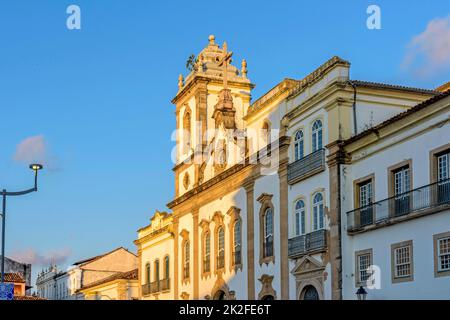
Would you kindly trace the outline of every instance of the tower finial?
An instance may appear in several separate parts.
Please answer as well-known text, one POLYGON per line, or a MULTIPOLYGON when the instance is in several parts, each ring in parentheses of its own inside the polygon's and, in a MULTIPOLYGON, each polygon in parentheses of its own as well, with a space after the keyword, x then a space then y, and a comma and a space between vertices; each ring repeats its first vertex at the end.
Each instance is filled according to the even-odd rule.
POLYGON ((245 59, 243 59, 241 65, 242 69, 241 70, 242 76, 243 78, 247 78, 247 63, 245 59))
POLYGON ((210 35, 208 39, 209 39, 209 45, 215 45, 215 37, 214 35, 210 35))
POLYGON ((178 78, 178 87, 180 91, 183 86, 183 76, 181 73, 178 78))

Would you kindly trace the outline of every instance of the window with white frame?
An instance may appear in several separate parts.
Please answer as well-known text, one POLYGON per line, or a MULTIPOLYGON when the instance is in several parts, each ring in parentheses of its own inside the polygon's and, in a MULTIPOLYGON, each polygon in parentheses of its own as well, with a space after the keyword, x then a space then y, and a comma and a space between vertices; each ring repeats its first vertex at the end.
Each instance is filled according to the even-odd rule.
POLYGON ((359 184, 359 207, 362 207, 370 205, 373 201, 373 193, 372 191, 373 187, 372 183, 373 185, 372 179, 367 181, 359 184))
POLYGON ((219 257, 223 257, 225 253, 225 247, 224 232, 224 228, 222 227, 220 227, 218 231, 218 255, 219 257))
POLYGON ((362 286, 366 285, 370 275, 368 271, 369 268, 372 264, 372 251, 373 250, 369 249, 368 250, 364 250, 362 251, 356 252, 356 276, 357 286, 364 285, 362 286))
POLYGON ((400 246, 394 249, 394 274, 395 278, 404 278, 412 276, 412 260, 411 245, 406 245, 404 246, 400 246))
POLYGON ((450 178, 450 152, 448 152, 439 156, 438 157, 438 181, 441 181, 446 180, 450 178))
POLYGON ((409 166, 405 166, 405 167, 399 169, 394 172, 394 194, 397 195, 410 191, 410 170, 409 166))
POLYGON ((438 258, 438 272, 450 271, 450 237, 445 237, 437 240, 438 246, 438 250, 437 254, 438 258))
POLYGON ((322 193, 319 192, 314 195, 313 200, 313 225, 314 231, 319 230, 324 228, 324 214, 323 197, 322 193))
POLYGON ((306 221, 305 204, 303 200, 298 200, 295 205, 295 232, 296 236, 303 235, 306 233, 306 221))
POLYGON ((302 159, 304 156, 304 135, 302 130, 300 130, 296 132, 294 142, 294 157, 295 161, 302 159))
POLYGON ((211 233, 207 232, 204 237, 204 251, 203 268, 203 272, 210 272, 210 234, 211 233))
POLYGON ((318 151, 318 150, 322 149, 323 138, 322 135, 322 122, 321 120, 317 120, 313 123, 312 130, 312 152, 318 151))
POLYGON ((184 246, 184 277, 182 278, 186 279, 189 279, 190 275, 190 245, 189 241, 185 241, 184 246))
POLYGON ((235 224, 234 225, 234 254, 233 259, 234 259, 233 263, 234 265, 241 264, 241 224, 240 220, 236 220, 235 224))
POLYGON ((273 256, 273 212, 271 208, 267 208, 264 215, 264 257, 269 257, 273 256))

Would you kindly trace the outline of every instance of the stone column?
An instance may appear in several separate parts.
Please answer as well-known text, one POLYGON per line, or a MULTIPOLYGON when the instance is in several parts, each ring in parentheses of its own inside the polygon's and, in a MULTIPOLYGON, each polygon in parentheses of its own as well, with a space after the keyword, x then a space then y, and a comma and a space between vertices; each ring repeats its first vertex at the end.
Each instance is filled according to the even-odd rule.
POLYGON ((244 187, 246 191, 247 199, 246 209, 247 221, 246 226, 247 224, 247 274, 248 296, 248 300, 255 300, 255 286, 254 253, 254 190, 254 179, 250 178, 250 179, 244 182, 244 187))
POLYGON ((341 141, 335 141, 326 146, 329 152, 327 162, 329 169, 329 181, 330 203, 329 211, 328 211, 330 222, 330 231, 328 247, 331 267, 331 276, 332 300, 342 300, 342 271, 341 224, 341 190, 340 185, 341 181, 340 170, 341 164, 346 163, 347 157, 341 147, 341 141))
POLYGON ((194 209, 192 213, 193 221, 193 282, 194 280, 193 287, 194 285, 193 293, 193 297, 194 301, 199 299, 199 271, 200 273, 199 266, 199 237, 198 232, 199 234, 198 226, 199 228, 199 223, 198 219, 199 209, 197 208, 195 209, 194 209))
POLYGON ((280 137, 279 154, 279 166, 278 173, 279 179, 280 223, 279 222, 280 230, 280 264, 281 286, 281 300, 289 300, 289 269, 288 246, 288 225, 289 221, 288 214, 288 179, 287 175, 289 158, 288 157, 288 150, 290 141, 290 137, 280 137))
POLYGON ((179 279, 178 281, 179 263, 179 256, 178 252, 179 244, 178 245, 179 234, 178 230, 179 224, 178 217, 173 217, 173 221, 174 245, 174 256, 173 261, 174 283, 174 300, 178 300, 179 296, 178 291, 179 279))
POLYGON ((138 256, 138 295, 139 299, 142 299, 142 281, 143 277, 142 273, 144 272, 142 266, 142 251, 141 246, 142 245, 138 244, 138 248, 137 252, 138 256))

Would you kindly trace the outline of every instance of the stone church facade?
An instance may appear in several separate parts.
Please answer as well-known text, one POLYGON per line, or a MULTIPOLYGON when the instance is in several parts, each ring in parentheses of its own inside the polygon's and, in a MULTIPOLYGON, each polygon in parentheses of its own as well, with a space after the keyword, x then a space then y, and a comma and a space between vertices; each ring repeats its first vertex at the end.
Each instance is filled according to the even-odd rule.
POLYGON ((301 80, 285 79, 255 101, 251 101, 253 84, 248 77, 247 62, 243 60, 239 69, 234 66, 226 44, 219 46, 211 35, 208 44, 197 56, 188 77, 179 76, 178 91, 172 101, 175 106, 176 124, 176 150, 174 154, 175 196, 168 204, 169 212, 156 212, 148 225, 138 230, 137 245, 139 265, 139 297, 146 299, 343 299, 342 257, 346 249, 342 248, 341 185, 339 180, 346 155, 342 152, 341 143, 436 95, 436 91, 350 80, 350 63, 338 57, 333 57, 301 80))

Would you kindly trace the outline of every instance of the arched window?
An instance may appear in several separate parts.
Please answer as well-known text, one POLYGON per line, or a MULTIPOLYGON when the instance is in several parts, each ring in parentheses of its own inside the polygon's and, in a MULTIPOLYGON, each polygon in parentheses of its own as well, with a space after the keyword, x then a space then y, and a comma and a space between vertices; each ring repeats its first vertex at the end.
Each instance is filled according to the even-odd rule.
POLYGON ((294 155, 295 161, 296 161, 303 158, 304 156, 304 135, 302 130, 298 130, 295 135, 294 146, 295 151, 294 149, 295 154, 294 155))
POLYGON ((204 235, 203 254, 203 273, 210 272, 210 252, 211 248, 210 243, 210 233, 208 232, 207 231, 204 235))
POLYGON ((295 231, 297 236, 306 234, 306 220, 305 209, 305 205, 303 200, 298 200, 295 205, 295 231))
POLYGON ((319 230, 324 228, 324 219, 323 202, 323 198, 322 193, 316 193, 313 198, 313 222, 314 230, 319 230))
POLYGON ((166 256, 164 259, 164 265, 165 265, 164 269, 164 273, 165 279, 169 279, 170 277, 170 260, 169 256, 166 256))
POLYGON ((190 111, 187 106, 183 117, 183 153, 186 154, 190 151, 191 145, 191 115, 190 111))
POLYGON ((264 215, 264 257, 269 257, 273 256, 273 212, 271 208, 267 208, 264 215))
POLYGON ((240 220, 236 220, 235 224, 234 225, 234 231, 233 235, 234 241, 233 247, 234 245, 233 264, 234 265, 240 265, 241 263, 241 224, 240 220))
POLYGON ((150 282, 150 263, 148 263, 147 262, 146 267, 145 271, 146 269, 145 279, 147 284, 151 283, 150 282))
POLYGON ((157 261, 156 259, 154 263, 155 273, 155 281, 159 281, 160 279, 160 266, 159 259, 157 259, 157 261))
POLYGON ((190 267, 190 246, 189 241, 186 241, 184 245, 184 279, 188 279, 190 274, 189 275, 190 267))
POLYGON ((312 152, 322 149, 322 124, 321 120, 317 120, 313 123, 312 130, 312 152))
POLYGON ((217 231, 218 243, 218 249, 217 253, 218 255, 217 260, 218 258, 217 264, 217 268, 219 268, 219 269, 224 267, 225 249, 225 242, 224 233, 224 229, 223 227, 219 227, 217 231))

